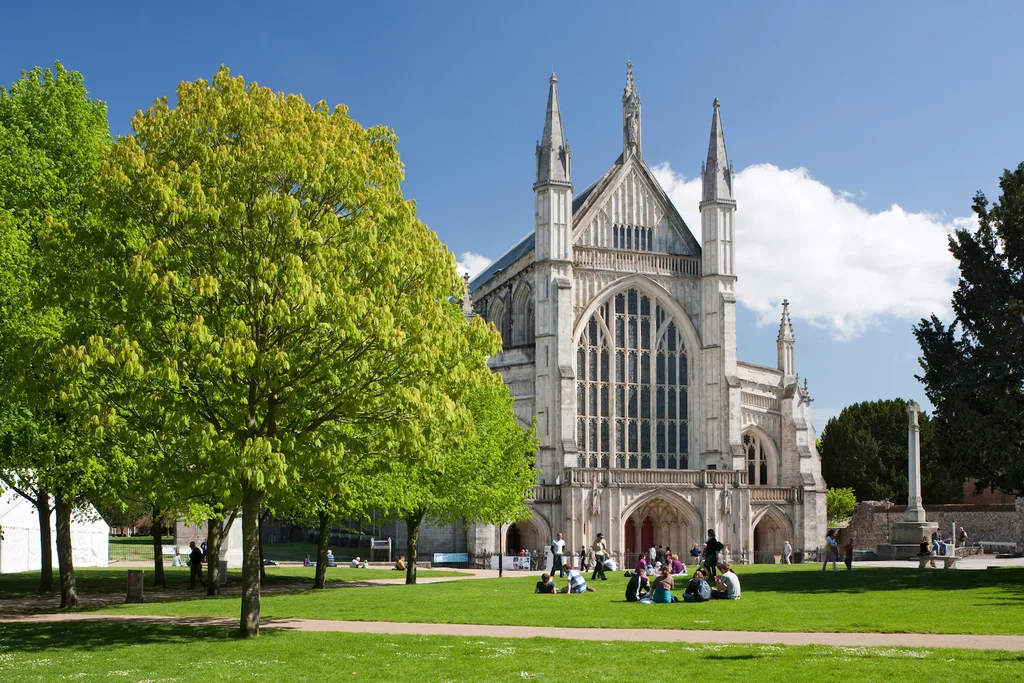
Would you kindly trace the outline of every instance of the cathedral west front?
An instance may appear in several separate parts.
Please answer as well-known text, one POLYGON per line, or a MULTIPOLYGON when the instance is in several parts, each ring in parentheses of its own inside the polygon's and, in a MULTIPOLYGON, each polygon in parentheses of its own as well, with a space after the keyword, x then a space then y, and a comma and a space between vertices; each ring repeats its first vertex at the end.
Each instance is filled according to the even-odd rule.
POLYGON ((535 229, 468 284, 467 314, 482 315, 502 333, 503 352, 489 361, 515 396, 515 411, 525 428, 535 417, 540 448, 535 457, 538 472, 529 520, 506 526, 474 525, 423 539, 440 551, 464 550, 479 560, 492 553, 547 548, 554 534, 562 532, 570 550, 590 543, 602 531, 612 554, 624 563, 638 550, 661 544, 683 554, 712 527, 735 561, 774 561, 788 540, 795 550, 817 548, 825 531, 825 493, 806 383, 796 373, 795 340, 784 301, 775 368, 746 363, 737 359, 735 286, 742 269, 743 244, 734 240, 739 197, 734 196, 732 164, 728 161, 718 99, 714 101, 708 154, 703 166, 699 243, 644 161, 641 102, 630 65, 622 98, 622 149, 605 174, 576 193, 555 76, 551 76, 542 137, 536 148, 535 229))

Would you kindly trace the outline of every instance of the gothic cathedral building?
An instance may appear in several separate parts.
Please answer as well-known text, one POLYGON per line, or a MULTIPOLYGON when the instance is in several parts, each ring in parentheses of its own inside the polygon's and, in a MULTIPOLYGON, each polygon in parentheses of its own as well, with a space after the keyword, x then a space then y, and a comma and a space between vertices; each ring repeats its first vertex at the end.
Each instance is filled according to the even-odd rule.
POLYGON ((643 159, 641 103, 629 64, 622 102, 622 152, 604 175, 574 196, 570 147, 565 139, 555 76, 551 75, 543 135, 536 149, 535 226, 531 233, 470 282, 466 309, 491 321, 501 333, 505 348, 489 362, 511 389, 517 414, 525 426, 535 418, 540 442, 531 520, 501 528, 476 525, 466 529, 466 549, 471 555, 545 548, 559 531, 574 551, 602 532, 613 554, 624 561, 639 549, 661 544, 683 554, 713 527, 735 561, 774 561, 788 540, 796 550, 818 547, 825 530, 825 494, 806 380, 800 385, 795 363, 795 339, 784 301, 775 368, 737 360, 735 288, 744 245, 734 242, 737 205, 717 99, 714 103, 700 208, 702 241, 698 242, 643 159))

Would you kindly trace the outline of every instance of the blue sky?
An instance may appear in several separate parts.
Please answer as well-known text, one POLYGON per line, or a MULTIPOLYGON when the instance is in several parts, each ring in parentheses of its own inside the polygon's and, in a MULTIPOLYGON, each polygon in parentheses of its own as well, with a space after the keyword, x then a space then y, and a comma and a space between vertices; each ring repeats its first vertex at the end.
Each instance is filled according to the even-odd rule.
MULTIPOLYGON (((644 156, 660 173, 677 203, 688 202, 707 145, 712 99, 720 97, 729 154, 741 176, 738 186, 739 353, 742 360, 774 365, 778 301, 792 299, 799 371, 810 383, 819 432, 826 418, 851 402, 898 396, 923 400, 910 325, 949 300, 956 273, 944 252, 944 232, 970 213, 971 195, 980 188, 995 198, 999 172, 1024 160, 1024 92, 1019 86, 1019 44, 1024 8, 1020 3, 758 3, 418 3, 209 2, 152 3, 23 3, 0 40, 0 83, 14 81, 22 69, 59 60, 84 74, 92 94, 108 103, 112 131, 127 135, 132 114, 183 81, 211 76, 222 62, 252 80, 315 100, 346 104, 363 125, 383 123, 396 129, 407 170, 406 195, 418 201, 420 214, 454 251, 495 258, 532 227, 533 146, 541 132, 548 74, 556 70, 577 191, 602 174, 620 152, 621 97, 626 59, 632 59, 643 104, 644 156)), ((677 207, 694 229, 696 206, 677 207)))

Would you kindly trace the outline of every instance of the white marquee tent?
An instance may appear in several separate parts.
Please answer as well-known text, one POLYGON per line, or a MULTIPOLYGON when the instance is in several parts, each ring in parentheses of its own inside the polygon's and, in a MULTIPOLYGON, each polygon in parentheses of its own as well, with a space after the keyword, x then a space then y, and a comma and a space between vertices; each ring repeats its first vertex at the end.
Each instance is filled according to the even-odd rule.
MULTIPOLYGON (((27 500, 0 484, 0 527, 3 537, 0 541, 0 573, 22 572, 38 570, 41 566, 39 520, 35 507, 27 500)), ((108 567, 108 540, 109 528, 92 506, 88 505, 72 514, 72 537, 73 559, 76 567, 108 567)), ((57 564, 55 520, 52 514, 50 521, 53 565, 56 571, 57 564)))

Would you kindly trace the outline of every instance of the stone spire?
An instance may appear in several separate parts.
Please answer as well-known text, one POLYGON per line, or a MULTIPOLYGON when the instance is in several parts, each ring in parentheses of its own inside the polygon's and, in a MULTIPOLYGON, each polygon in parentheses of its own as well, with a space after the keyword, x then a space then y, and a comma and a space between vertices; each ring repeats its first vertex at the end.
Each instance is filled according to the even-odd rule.
POLYGON ((703 190, 701 203, 728 202, 734 202, 732 187, 733 177, 732 166, 728 161, 720 115, 720 101, 716 98, 713 104, 713 116, 707 160, 702 168, 703 190))
POLYGON ((536 149, 537 159, 537 174, 536 185, 553 183, 571 183, 570 162, 570 149, 564 138, 557 91, 557 76, 552 72, 549 83, 549 92, 543 136, 536 149))
POLYGON ((778 369, 783 372, 784 376, 795 377, 795 338, 790 320, 788 308, 789 304, 788 300, 783 300, 782 305, 782 314, 779 332, 777 338, 778 360, 778 369))
POLYGON ((641 100, 636 90, 631 61, 627 61, 627 81, 622 100, 623 106, 623 144, 624 156, 632 153, 642 159, 641 100))
POLYGON ((462 304, 462 311, 467 320, 471 320, 475 315, 472 298, 472 293, 470 287, 470 282, 471 278, 468 272, 463 275, 464 288, 464 292, 462 304))

